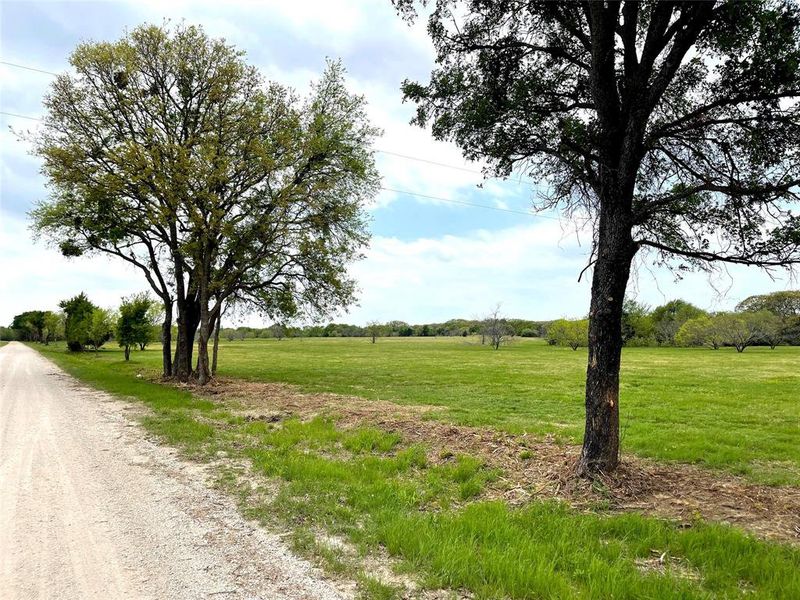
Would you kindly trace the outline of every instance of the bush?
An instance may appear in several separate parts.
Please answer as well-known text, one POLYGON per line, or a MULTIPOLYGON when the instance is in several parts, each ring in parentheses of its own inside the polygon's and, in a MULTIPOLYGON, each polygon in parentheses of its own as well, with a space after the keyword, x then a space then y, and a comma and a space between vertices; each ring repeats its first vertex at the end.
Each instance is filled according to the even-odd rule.
POLYGON ((68 300, 61 301, 59 305, 65 312, 64 332, 67 343, 68 349, 72 351, 82 351, 86 345, 90 343, 90 331, 92 327, 93 312, 98 308, 90 301, 82 291, 80 294, 68 300))
POLYGON ((552 323, 549 327, 547 333, 547 340, 550 345, 568 346, 575 350, 579 347, 588 345, 588 336, 589 320, 572 320, 560 319, 552 323))

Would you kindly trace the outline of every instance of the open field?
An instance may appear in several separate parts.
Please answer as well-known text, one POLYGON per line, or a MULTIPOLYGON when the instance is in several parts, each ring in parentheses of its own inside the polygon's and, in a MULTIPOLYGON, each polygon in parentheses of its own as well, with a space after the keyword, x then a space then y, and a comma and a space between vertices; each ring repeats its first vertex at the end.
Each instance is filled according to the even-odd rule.
MULTIPOLYGON (((374 345, 361 338, 298 339, 221 342, 220 376, 296 384, 306 391, 339 393, 406 404, 439 405, 439 418, 462 424, 495 426, 513 432, 551 433, 576 443, 582 435, 583 397, 586 351, 547 346, 540 340, 521 339, 495 353, 472 338, 385 338, 374 345)), ((800 347, 775 348, 749 348, 741 355, 732 349, 630 348, 624 351, 621 384, 621 419, 623 452, 632 452, 641 456, 699 464, 744 475, 754 481, 800 486, 800 347)), ((157 350, 133 353, 133 364, 158 369, 160 356, 157 350)), ((121 361, 121 350, 109 349, 100 352, 98 361, 121 361)))
MULTIPOLYGON (((98 387, 145 402, 153 411, 142 423, 165 442, 200 460, 217 460, 220 455, 249 465, 245 475, 236 467, 221 467, 221 485, 239 497, 245 512, 271 525, 288 529, 296 549, 317 559, 329 572, 358 580, 363 598, 400 598, 401 589, 413 589, 419 598, 447 598, 425 594, 428 589, 466 590, 480 598, 691 598, 734 597, 791 598, 800 596, 800 550, 758 540, 736 529, 697 520, 682 525, 634 513, 618 514, 601 505, 579 512, 557 501, 531 501, 514 507, 482 495, 506 474, 471 455, 438 456, 398 434, 367 426, 343 427, 330 419, 300 420, 289 415, 276 420, 251 420, 236 412, 234 405, 193 396, 190 391, 153 383, 135 375, 143 366, 155 366, 158 352, 137 353, 128 365, 116 351, 70 355, 58 347, 36 347, 73 374, 98 387)), ((482 378, 474 371, 477 365, 514 365, 513 354, 531 364, 547 365, 549 348, 535 343, 522 343, 497 353, 447 340, 382 341, 374 347, 364 340, 295 340, 236 343, 223 348, 228 375, 248 372, 243 359, 249 354, 266 363, 282 361, 287 372, 291 356, 313 355, 294 373, 321 374, 339 364, 338 385, 367 385, 354 376, 369 377, 369 364, 382 386, 372 386, 375 396, 388 394, 392 352, 396 356, 398 380, 414 379, 418 397, 400 396, 401 401, 422 403, 423 382, 409 375, 415 348, 422 355, 417 363, 429 373, 431 356, 441 352, 461 358, 453 373, 444 368, 443 378, 453 380, 459 368, 472 372, 471 385, 499 391, 503 386, 499 372, 482 378), (384 353, 378 362, 371 351, 384 353)), ((565 385, 578 386, 580 354, 554 352, 551 357, 564 356, 562 371, 550 357, 550 370, 565 385)), ((508 398, 496 423, 516 428, 536 419, 531 400, 525 410, 512 415, 508 398)), ((487 417, 474 389, 464 410, 447 413, 462 420, 487 417)), ((544 374, 526 387, 519 371, 508 386, 522 397, 544 374)), ((438 403, 446 406, 444 385, 430 387, 439 391, 438 403)), ((308 388, 327 385, 322 377, 305 383, 308 388)), ((551 402, 540 415, 553 414, 559 404, 551 402)), ((665 357, 680 360, 680 352, 667 351, 665 357)), ((783 351, 787 364, 793 355, 783 351)))

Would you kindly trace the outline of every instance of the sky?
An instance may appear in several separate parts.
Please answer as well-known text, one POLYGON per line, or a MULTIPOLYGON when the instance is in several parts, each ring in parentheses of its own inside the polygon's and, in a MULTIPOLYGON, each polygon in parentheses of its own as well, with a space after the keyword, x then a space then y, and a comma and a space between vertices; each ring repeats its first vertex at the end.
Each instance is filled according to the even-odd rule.
MULTIPOLYGON (((68 69, 68 54, 81 42, 114 40, 139 24, 170 21, 201 25, 211 36, 222 37, 247 53, 247 59, 269 78, 305 93, 324 68, 326 58, 340 58, 347 70, 350 89, 366 96, 371 121, 384 132, 374 147, 384 189, 368 207, 372 239, 365 258, 351 267, 360 289, 358 304, 335 319, 353 323, 397 319, 417 323, 479 317, 498 304, 508 317, 542 319, 583 316, 588 312, 591 277, 578 277, 587 261, 592 237, 555 213, 533 214, 530 210, 540 184, 517 173, 510 181, 483 178, 480 164, 466 163, 456 145, 434 141, 427 130, 410 124, 414 106, 403 102, 399 84, 406 78, 426 82, 435 57, 423 23, 410 26, 395 15, 389 0, 202 1, 154 0, 87 2, 17 2, 3 0, 0 6, 0 61, 56 73, 68 69)), ((0 115, 0 324, 8 324, 15 314, 31 309, 55 310, 60 300, 85 291, 97 305, 115 307, 121 297, 148 288, 142 276, 119 262, 101 258, 66 259, 30 232, 26 213, 48 194, 40 166, 18 134, 35 128, 42 111, 41 100, 54 78, 46 73, 0 64, 0 111, 19 116, 0 115)), ((638 259, 628 295, 652 307, 679 297, 708 310, 727 310, 749 295, 791 288, 791 279, 738 266, 712 274, 694 273, 677 280, 672 272, 654 266, 645 258, 638 259)), ((239 317, 242 323, 259 326, 261 319, 253 315, 239 317)))

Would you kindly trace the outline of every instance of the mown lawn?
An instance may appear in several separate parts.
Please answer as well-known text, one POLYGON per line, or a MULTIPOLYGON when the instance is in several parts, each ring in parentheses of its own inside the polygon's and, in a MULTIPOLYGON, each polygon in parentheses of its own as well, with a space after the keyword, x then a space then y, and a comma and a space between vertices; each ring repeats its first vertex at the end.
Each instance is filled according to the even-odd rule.
MULTIPOLYGON (((308 391, 326 391, 403 403, 442 406, 441 418, 468 425, 490 425, 517 432, 552 433, 574 442, 581 441, 586 350, 550 347, 540 340, 521 339, 495 352, 469 338, 384 338, 373 345, 366 339, 315 339, 253 340, 222 343, 220 350, 220 376, 293 383, 308 391)), ((752 480, 774 484, 800 485, 800 347, 750 348, 740 355, 732 349, 630 348, 624 350, 621 400, 622 450, 657 459, 694 463, 745 475, 752 480)), ((133 354, 133 362, 156 369, 161 356, 154 350, 133 354)), ((100 353, 100 360, 120 360, 118 351, 110 349, 100 353)))
MULTIPOLYGON (((640 515, 575 511, 555 501, 533 502, 518 508, 478 499, 483 487, 502 474, 488 469, 472 456, 456 456, 444 464, 434 464, 425 447, 408 445, 399 435, 368 427, 341 430, 332 420, 318 419, 306 422, 291 419, 278 423, 249 421, 212 402, 195 397, 188 390, 164 386, 136 377, 143 364, 153 364, 156 352, 137 353, 131 363, 122 362, 120 352, 73 355, 53 346, 36 348, 85 382, 113 393, 142 401, 153 410, 142 424, 165 442, 200 460, 224 454, 234 459, 247 459, 254 473, 273 483, 267 495, 253 494, 249 483, 240 486, 233 475, 223 479, 231 492, 240 494, 243 511, 265 522, 289 528, 296 548, 317 558, 329 571, 358 579, 363 599, 399 599, 401 591, 377 579, 368 557, 390 555, 396 568, 426 588, 467 589, 480 599, 594 598, 800 598, 800 549, 759 541, 731 527, 695 522, 688 527, 640 515), (345 541, 345 545, 327 543, 330 535, 345 541)), ((351 341, 302 341, 235 344, 224 349, 230 373, 243 368, 242 357, 247 354, 286 362, 305 343, 331 364, 359 356, 365 366, 370 356, 378 363, 378 345, 365 351, 351 341), (339 358, 330 351, 339 347, 339 358)), ((544 360, 546 348, 520 345, 486 358, 468 347, 449 348, 444 342, 383 343, 380 352, 403 355, 416 347, 429 356, 440 349, 479 363, 508 361, 512 353, 544 360)), ((563 364, 577 366, 578 359, 564 352, 563 364)), ((521 412, 514 422, 500 419, 498 424, 525 423, 521 412)), ((559 352, 550 357, 553 374, 559 352)), ((360 384, 340 380, 341 388, 360 384)))

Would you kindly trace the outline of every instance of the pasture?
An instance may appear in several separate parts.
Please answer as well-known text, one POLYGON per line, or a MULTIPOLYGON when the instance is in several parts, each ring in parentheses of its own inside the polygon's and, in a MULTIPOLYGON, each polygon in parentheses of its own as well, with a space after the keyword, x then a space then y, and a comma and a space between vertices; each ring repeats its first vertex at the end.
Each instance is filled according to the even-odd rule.
MULTIPOLYGON (((436 405, 438 418, 461 424, 496 427, 515 433, 553 434, 566 441, 579 443, 582 433, 586 349, 552 348, 539 339, 520 339, 496 352, 480 344, 476 338, 382 338, 375 345, 363 338, 324 338, 266 339, 220 343, 220 376, 289 383, 311 392, 330 392, 404 404, 436 405)), ((732 349, 666 348, 625 348, 621 378, 621 422, 623 451, 661 460, 695 463, 747 476, 751 480, 765 483, 800 485, 800 347, 750 348, 740 355, 732 349)), ((132 354, 132 363, 159 368, 160 352, 152 349, 132 354)), ((109 348, 99 353, 99 360, 120 361, 122 352, 109 348)))
MULTIPOLYGON (((577 509, 562 501, 543 497, 512 504, 488 493, 502 487, 508 471, 468 454, 446 455, 373 425, 341 425, 332 417, 305 419, 295 414, 255 421, 238 412, 235 403, 152 381, 160 362, 158 348, 134 353, 127 364, 117 348, 71 355, 59 345, 35 347, 88 384, 143 402, 151 410, 141 421, 152 434, 197 460, 215 462, 219 485, 237 497, 245 514, 285 531, 295 550, 317 561, 330 575, 356 581, 361 599, 450 598, 460 589, 477 598, 706 598, 719 597, 794 598, 800 594, 800 550, 790 545, 759 539, 735 527, 705 521, 698 516, 678 523, 631 511, 618 511, 603 501, 577 509), (231 466, 219 465, 220 456, 233 459, 231 466)), ((372 344, 366 339, 255 340, 222 344, 220 377, 291 383, 310 392, 331 392, 405 404, 434 405, 440 408, 425 417, 517 432, 556 433, 566 442, 580 439, 582 375, 586 352, 550 347, 538 340, 521 340, 496 352, 462 338, 392 339, 372 344)), ((622 402, 625 451, 660 459, 701 463, 766 482, 800 485, 798 474, 798 348, 749 349, 745 352, 651 348, 625 351, 622 402)))

